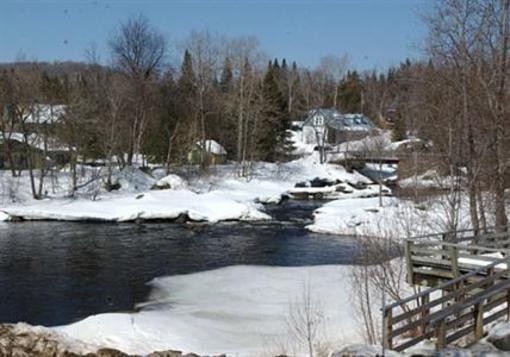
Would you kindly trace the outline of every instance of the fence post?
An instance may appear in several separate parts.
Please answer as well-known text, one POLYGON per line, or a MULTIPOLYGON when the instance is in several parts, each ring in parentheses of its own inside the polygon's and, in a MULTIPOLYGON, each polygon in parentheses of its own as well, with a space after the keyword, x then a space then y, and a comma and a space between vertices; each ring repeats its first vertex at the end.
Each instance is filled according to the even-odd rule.
POLYGON ((507 297, 506 301, 507 305, 507 321, 510 321, 510 289, 507 289, 507 297))
POLYGON ((405 242, 405 257, 407 272, 407 279, 406 279, 409 284, 412 285, 414 284, 413 270, 412 253, 413 241, 409 239, 408 238, 405 242))
POLYGON ((383 345, 384 349, 390 350, 393 348, 392 341, 392 308, 385 308, 384 313, 384 332, 383 330, 384 338, 383 345))
MULTIPOLYGON (((429 293, 421 297, 421 303, 420 301, 422 308, 421 317, 423 321, 429 314, 430 310, 429 308, 422 309, 424 308, 422 307, 429 303, 430 299, 429 293)), ((427 323, 425 322, 423 322, 421 328, 421 333, 424 334, 426 333, 426 329, 427 323)))
POLYGON ((474 328, 475 328, 474 334, 475 340, 476 341, 480 340, 483 336, 483 309, 482 302, 475 304, 474 309, 474 316, 475 324, 474 328))
POLYGON ((446 320, 442 319, 436 329, 436 348, 437 350, 444 349, 446 346, 446 320))
POLYGON ((460 274, 458 262, 458 247, 454 246, 449 246, 448 249, 448 253, 452 268, 452 270, 453 278, 457 278, 460 274))

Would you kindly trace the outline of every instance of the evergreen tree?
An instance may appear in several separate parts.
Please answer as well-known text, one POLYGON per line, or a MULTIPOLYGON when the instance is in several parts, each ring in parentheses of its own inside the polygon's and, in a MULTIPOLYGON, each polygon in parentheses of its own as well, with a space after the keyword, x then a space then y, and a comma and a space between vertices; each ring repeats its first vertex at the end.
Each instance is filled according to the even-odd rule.
POLYGON ((355 71, 348 71, 345 78, 339 83, 338 94, 338 106, 342 112, 347 113, 359 113, 361 110, 361 99, 362 87, 360 79, 358 73, 355 71))
POLYGON ((290 126, 290 120, 288 112, 286 110, 286 101, 280 90, 276 74, 276 70, 280 70, 277 66, 277 60, 276 65, 269 62, 268 67, 263 80, 262 87, 265 109, 263 115, 263 119, 259 144, 260 155, 263 160, 273 161, 285 155, 289 149, 290 143, 287 130, 290 126))
POLYGON ((400 141, 405 139, 406 137, 406 128, 404 119, 399 109, 397 109, 394 122, 393 124, 392 135, 392 141, 400 141))
POLYGON ((226 57, 224 61, 223 67, 221 75, 220 83, 219 83, 221 91, 224 93, 228 93, 232 90, 233 84, 233 78, 232 65, 229 57, 226 57))
POLYGON ((184 56, 183 62, 181 66, 181 74, 179 78, 178 85, 179 92, 184 95, 189 95, 193 96, 195 92, 195 76, 194 78, 192 59, 190 52, 186 49, 184 56))

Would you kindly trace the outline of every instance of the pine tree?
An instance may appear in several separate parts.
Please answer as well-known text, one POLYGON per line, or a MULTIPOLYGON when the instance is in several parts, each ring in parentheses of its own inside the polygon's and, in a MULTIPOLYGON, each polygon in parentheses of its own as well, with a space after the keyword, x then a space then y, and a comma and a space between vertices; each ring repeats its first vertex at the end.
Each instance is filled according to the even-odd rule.
POLYGON ((355 71, 348 71, 345 78, 340 81, 338 91, 338 106, 342 112, 349 113, 359 113, 361 110, 361 98, 362 88, 360 79, 358 73, 355 71))
POLYGON ((185 95, 193 95, 195 91, 195 76, 194 78, 192 59, 190 52, 186 49, 184 56, 183 62, 181 66, 181 74, 179 78, 178 84, 179 92, 185 95))
POLYGON ((224 61, 223 67, 221 75, 220 83, 219 83, 221 91, 224 93, 228 93, 232 90, 233 84, 233 78, 232 65, 229 57, 226 57, 224 61))
POLYGON ((395 141, 393 142, 404 140, 406 137, 406 131, 405 122, 399 109, 397 107, 397 110, 393 126, 392 135, 392 141, 395 141))
POLYGON ((269 62, 268 67, 263 80, 262 87, 262 91, 264 100, 265 108, 263 115, 263 125, 261 129, 261 135, 259 141, 259 148, 262 160, 273 161, 284 156, 289 149, 290 143, 287 130, 290 126, 290 120, 289 115, 286 109, 286 101, 279 87, 276 75, 276 71, 280 69, 277 65, 277 60, 275 64, 269 62))

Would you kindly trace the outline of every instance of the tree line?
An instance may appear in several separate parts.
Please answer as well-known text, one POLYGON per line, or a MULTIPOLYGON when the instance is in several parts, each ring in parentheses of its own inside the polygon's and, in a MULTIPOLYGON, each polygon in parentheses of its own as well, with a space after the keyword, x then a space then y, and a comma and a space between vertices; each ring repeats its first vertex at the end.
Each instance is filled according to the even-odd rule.
MULTIPOLYGON (((392 129, 394 141, 416 136, 432 143, 431 156, 435 158, 434 165, 451 177, 466 176, 464 187, 468 194, 473 227, 480 230, 491 224, 492 211, 495 225, 506 226, 505 191, 507 184, 508 168, 509 76, 509 0, 446 0, 432 4, 424 17, 428 32, 423 45, 426 55, 422 60, 403 60, 401 64, 383 71, 358 72, 349 68, 347 56, 325 56, 315 68, 306 68, 285 59, 271 59, 265 55, 254 37, 231 38, 210 32, 192 32, 182 44, 176 65, 168 65, 169 46, 165 38, 142 16, 132 18, 121 24, 108 41, 109 65, 102 64, 94 48, 88 49, 85 63, 65 66, 63 71, 43 63, 15 63, 2 66, 0 73, 0 106, 4 109, 0 124, 6 157, 11 149, 6 140, 13 130, 34 134, 34 129, 22 124, 37 103, 64 104, 67 109, 60 125, 35 132, 45 142, 55 135, 69 149, 71 172, 75 172, 77 163, 85 158, 104 160, 110 173, 113 166, 133 165, 143 153, 144 160, 167 166, 186 163, 188 151, 198 143, 213 138, 227 149, 229 159, 238 162, 240 175, 246 175, 254 161, 280 161, 289 159, 292 147, 287 133, 293 121, 305 118, 309 110, 320 107, 336 107, 341 113, 356 112, 365 114, 380 127, 392 129), (484 199, 484 192, 491 193, 493 200, 484 199)), ((34 182, 44 177, 44 166, 35 159, 28 163, 36 172, 34 182)), ((456 215, 459 199, 452 200, 452 225, 459 221, 456 215)), ((207 168, 207 156, 201 155, 201 168, 207 168)), ((34 197, 41 196, 36 188, 34 197)))

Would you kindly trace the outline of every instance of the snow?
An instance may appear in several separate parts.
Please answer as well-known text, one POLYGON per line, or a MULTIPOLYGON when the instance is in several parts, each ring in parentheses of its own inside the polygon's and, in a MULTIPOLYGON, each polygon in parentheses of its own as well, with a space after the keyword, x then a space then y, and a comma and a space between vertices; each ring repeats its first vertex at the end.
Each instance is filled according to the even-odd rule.
MULTIPOLYGON (((210 139, 206 140, 205 141, 205 148, 206 152, 216 155, 226 155, 227 153, 223 146, 214 140, 210 139)), ((202 142, 200 141, 196 143, 201 149, 202 147, 202 142)))
POLYGON ((510 323, 506 322, 500 322, 493 328, 491 330, 488 337, 490 341, 490 339, 501 339, 509 336, 510 334, 510 323))
POLYGON ((452 187, 456 184, 456 178, 451 176, 442 176, 435 170, 429 170, 419 175, 414 175, 398 181, 399 186, 403 188, 431 188, 444 189, 452 187))
POLYGON ((171 189, 176 190, 183 190, 188 188, 188 186, 185 180, 178 176, 174 174, 170 174, 158 180, 155 184, 155 186, 163 188, 168 187, 171 189))
MULTIPOLYGON (((45 189, 48 193, 45 200, 38 201, 30 199, 28 176, 12 179, 7 172, 2 173, 1 184, 5 186, 0 198, 0 211, 29 220, 47 219, 54 220, 64 220, 131 221, 139 219, 174 219, 183 213, 193 220, 215 222, 222 220, 244 220, 271 219, 264 211, 260 203, 275 203, 292 190, 296 182, 310 180, 316 177, 354 183, 360 182, 371 183, 371 181, 357 172, 349 173, 342 166, 330 164, 319 164, 318 153, 314 153, 306 157, 283 164, 254 163, 251 173, 246 177, 239 177, 239 168, 235 165, 219 165, 211 168, 208 175, 198 175, 190 177, 188 188, 181 186, 180 190, 163 190, 159 192, 149 190, 158 181, 157 177, 174 182, 182 182, 178 176, 164 178, 163 170, 153 172, 154 177, 147 174, 136 168, 127 168, 113 174, 112 183, 120 183, 119 191, 106 192, 103 186, 105 168, 85 169, 80 188, 73 198, 68 198, 70 181, 69 172, 64 172, 57 176, 57 182, 47 179, 45 189)), ((353 197, 363 196, 368 190, 351 192, 353 197)))
MULTIPOLYGON (((19 132, 5 132, 5 137, 10 140, 16 141, 21 143, 25 143, 25 140, 28 145, 39 150, 43 151, 45 150, 49 152, 62 151, 69 151, 69 147, 63 145, 59 143, 53 138, 43 138, 43 136, 36 134, 28 134, 26 140, 24 134, 19 132)), ((3 135, 0 131, 0 142, 4 141, 3 140, 3 135)))
POLYGON ((30 123, 43 124, 48 123, 52 124, 59 120, 62 115, 65 114, 65 110, 66 106, 64 105, 37 104, 33 106, 32 111, 24 120, 25 123, 30 123))
POLYGON ((349 151, 353 152, 358 151, 384 151, 391 143, 391 131, 383 131, 375 135, 367 136, 359 140, 354 140, 345 142, 337 145, 334 151, 341 152, 349 151))
POLYGON ((149 301, 139 305, 140 311, 135 313, 111 313, 95 315, 70 325, 54 328, 56 332, 70 336, 86 344, 115 348, 131 354, 146 354, 155 350, 175 349, 210 355, 223 353, 234 356, 276 355, 285 351, 278 350, 278 346, 285 346, 289 353, 291 349, 299 353, 291 355, 305 355, 297 342, 289 332, 290 310, 297 311, 304 302, 302 296, 308 289, 318 312, 325 314, 318 333, 329 342, 340 343, 361 341, 352 308, 345 308, 350 305, 349 266, 282 267, 233 266, 193 274, 173 276, 154 279, 151 283, 152 291, 149 301))
POLYGON ((392 151, 396 151, 403 147, 407 147, 417 143, 421 143, 422 141, 421 139, 417 138, 410 138, 399 141, 393 142, 392 143, 387 145, 385 149, 392 151))
POLYGON ((295 130, 288 130, 290 137, 289 139, 292 143, 293 150, 292 153, 294 155, 303 155, 312 154, 314 151, 314 149, 318 144, 311 140, 309 140, 313 143, 307 143, 305 139, 305 134, 303 130, 293 131, 295 130))
MULTIPOLYGON (((448 217, 446 203, 447 195, 418 205, 410 201, 402 200, 392 197, 382 197, 383 206, 379 206, 379 197, 366 198, 362 199, 335 200, 327 203, 314 212, 314 222, 307 227, 310 231, 321 233, 352 235, 387 236, 397 238, 402 238, 438 232, 445 231, 448 217)), ((469 212, 466 198, 462 197, 459 215, 459 229, 469 228, 469 212)))
POLYGON ((224 197, 215 192, 200 195, 190 191, 165 191, 148 192, 132 196, 117 197, 98 201, 82 200, 43 200, 42 202, 22 207, 10 207, 2 210, 11 216, 20 217, 26 220, 48 220, 89 221, 87 220, 124 222, 137 220, 174 219, 184 214, 194 221, 200 221, 217 222, 223 220, 254 220, 271 219, 268 215, 260 211, 258 206, 254 203, 240 203, 224 197))

